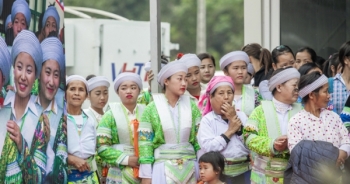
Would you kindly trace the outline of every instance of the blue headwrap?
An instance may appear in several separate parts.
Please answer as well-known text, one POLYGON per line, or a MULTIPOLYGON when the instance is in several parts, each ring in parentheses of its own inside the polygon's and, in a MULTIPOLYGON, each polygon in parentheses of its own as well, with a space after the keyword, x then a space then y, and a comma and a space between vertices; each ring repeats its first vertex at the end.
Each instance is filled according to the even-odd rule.
POLYGON ((11 22, 12 22, 11 18, 11 14, 7 16, 5 23, 5 31, 7 31, 8 27, 7 29, 7 25, 11 22))
POLYGON ((48 17, 52 16, 55 20, 56 21, 56 25, 57 33, 59 32, 60 20, 60 18, 57 10, 55 6, 49 6, 45 12, 43 17, 42 22, 43 27, 45 27, 45 23, 46 23, 48 17))
POLYGON ((27 28, 29 27, 31 19, 31 14, 30 9, 28 3, 24 0, 16 0, 13 4, 12 6, 11 15, 12 22, 14 22, 14 21, 16 14, 21 13, 25 16, 26 20, 27 28))
POLYGON ((5 78, 5 80, 4 84, 7 84, 9 80, 10 76, 11 63, 11 59, 10 52, 9 52, 6 44, 2 37, 0 37, 0 69, 2 73, 5 78))
POLYGON ((65 73, 64 74, 65 66, 65 61, 64 57, 63 48, 61 41, 56 37, 48 37, 42 41, 41 46, 43 54, 43 63, 48 60, 51 59, 52 59, 58 62, 60 69, 60 74, 62 77, 65 73))
POLYGON ((37 79, 39 75, 41 70, 42 65, 43 57, 41 46, 35 34, 30 31, 26 30, 22 30, 17 36, 14 40, 12 50, 12 59, 13 65, 19 53, 24 52, 30 55, 33 59, 35 63, 36 69, 35 71, 37 79))

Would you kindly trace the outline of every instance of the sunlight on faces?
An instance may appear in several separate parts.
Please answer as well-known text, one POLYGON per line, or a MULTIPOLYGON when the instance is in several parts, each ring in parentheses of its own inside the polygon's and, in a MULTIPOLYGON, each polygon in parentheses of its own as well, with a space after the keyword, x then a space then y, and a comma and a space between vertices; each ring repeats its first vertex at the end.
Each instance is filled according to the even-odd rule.
POLYGON ((214 75, 215 73, 215 67, 212 60, 210 58, 206 58, 201 61, 200 72, 201 81, 204 83, 208 83, 214 75))
POLYGON ((277 85, 276 87, 276 91, 274 95, 275 96, 278 92, 279 94, 279 95, 282 99, 285 103, 290 104, 292 104, 297 101, 298 97, 298 91, 296 90, 298 87, 299 79, 297 78, 295 78, 288 81, 283 84, 277 85))
POLYGON ((138 95, 140 94, 140 89, 137 84, 136 82, 132 81, 123 81, 118 88, 117 92, 123 104, 136 104, 137 102, 138 95))
POLYGON ((290 66, 294 66, 294 61, 295 63, 293 55, 289 52, 287 53, 285 53, 281 55, 277 56, 277 60, 278 62, 277 64, 273 63, 272 64, 272 65, 275 71, 276 70, 281 68, 285 68, 290 66))
POLYGON ((19 53, 15 60, 14 69, 14 80, 17 91, 16 92, 20 97, 24 98, 29 96, 31 92, 32 88, 33 85, 36 78, 36 72, 35 63, 32 57, 28 54, 24 52, 20 52, 22 53, 19 53))
POLYGON ((308 103, 314 103, 316 107, 317 108, 321 109, 322 108, 327 108, 329 100, 330 100, 330 95, 328 91, 328 88, 329 86, 327 82, 326 84, 324 84, 318 92, 313 92, 310 94, 309 95, 309 99, 308 103))
POLYGON ((247 65, 245 61, 234 61, 226 67, 226 70, 224 70, 224 74, 231 77, 233 80, 234 84, 243 84, 247 74, 247 65))
POLYGON ((23 30, 26 30, 27 28, 26 20, 25 16, 21 13, 17 13, 15 16, 15 18, 12 26, 13 28, 13 33, 15 38, 18 34, 20 32, 23 30))
POLYGON ((180 72, 173 74, 169 79, 165 79, 164 86, 165 86, 167 91, 169 91, 174 94, 178 96, 180 96, 184 94, 187 87, 187 82, 186 73, 184 72, 180 72))
POLYGON ((60 77, 60 70, 58 62, 54 60, 50 59, 46 61, 45 61, 42 67, 42 68, 39 80, 40 82, 40 95, 42 95, 48 100, 53 100, 56 94, 59 87, 60 77))
POLYGON ((106 104, 108 101, 109 95, 108 88, 105 86, 101 86, 94 88, 89 94, 89 99, 92 107, 99 109, 103 109, 106 104))
POLYGON ((205 182, 209 182, 215 180, 219 178, 218 171, 215 171, 211 163, 201 162, 199 164, 200 177, 201 181, 205 182))
POLYGON ((294 68, 298 69, 303 65, 307 63, 311 63, 312 62, 311 55, 306 51, 302 51, 304 52, 298 52, 296 55, 296 60, 294 64, 294 68))
POLYGON ((51 16, 49 17, 48 17, 45 24, 44 31, 45 37, 48 37, 49 33, 53 31, 57 31, 56 22, 56 20, 51 16))
POLYGON ((210 95, 210 100, 211 106, 214 112, 219 115, 222 115, 221 110, 222 105, 227 102, 231 105, 234 97, 234 92, 230 86, 226 85, 222 86, 220 86, 216 89, 214 93, 210 95))
POLYGON ((83 103, 87 97, 87 90, 84 82, 76 80, 74 81, 72 81, 68 84, 67 89, 66 96, 68 106, 77 107, 81 108, 81 107, 83 103))
POLYGON ((186 76, 188 84, 187 89, 193 89, 191 90, 195 89, 200 88, 200 70, 198 66, 193 66, 188 69, 188 72, 186 76))

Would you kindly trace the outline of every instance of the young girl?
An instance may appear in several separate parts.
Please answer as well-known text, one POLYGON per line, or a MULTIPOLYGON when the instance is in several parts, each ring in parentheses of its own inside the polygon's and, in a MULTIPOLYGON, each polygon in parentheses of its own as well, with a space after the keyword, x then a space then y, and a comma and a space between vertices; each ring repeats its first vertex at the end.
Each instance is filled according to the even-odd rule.
POLYGON ((225 164, 225 160, 224 156, 219 153, 221 152, 215 152, 211 151, 211 152, 206 153, 201 156, 198 162, 199 163, 200 177, 201 182, 198 184, 225 184, 225 182, 224 182, 226 178, 223 172, 224 170, 225 164))
POLYGON ((109 109, 102 118, 97 130, 97 147, 100 158, 111 166, 108 171, 107 179, 107 183, 140 183, 140 179, 138 177, 138 156, 137 147, 138 140, 137 129, 139 125, 138 121, 141 119, 145 106, 142 104, 137 104, 137 98, 142 88, 142 81, 139 75, 131 72, 125 72, 118 75, 114 82, 114 87, 115 91, 121 100, 121 103, 109 103, 109 109))
POLYGON ((82 77, 78 75, 71 75, 66 80, 67 87, 66 88, 67 112, 68 148, 68 170, 69 168, 68 183, 70 184, 77 183, 75 184, 86 183, 93 184, 98 183, 98 179, 96 173, 96 168, 93 167, 93 162, 96 151, 96 133, 95 122, 93 118, 88 116, 81 108, 84 101, 87 97, 87 93, 88 89, 87 81, 82 77))
POLYGON ((139 148, 140 158, 139 156, 140 170, 139 175, 143 182, 151 183, 196 183, 196 152, 199 148, 196 137, 196 125, 200 122, 201 115, 197 106, 187 95, 183 95, 187 86, 186 76, 187 72, 187 67, 181 62, 176 61, 168 64, 161 69, 156 80, 165 90, 165 94, 152 94, 154 100, 146 107, 142 116, 139 128, 139 148))
POLYGON ((231 77, 234 83, 235 89, 234 99, 233 101, 237 111, 243 111, 248 117, 254 109, 256 107, 260 104, 261 97, 257 91, 250 85, 244 85, 244 80, 247 74, 247 66, 249 63, 249 57, 245 52, 241 51, 235 51, 227 54, 220 59, 220 66, 221 70, 223 70, 225 75, 231 77))

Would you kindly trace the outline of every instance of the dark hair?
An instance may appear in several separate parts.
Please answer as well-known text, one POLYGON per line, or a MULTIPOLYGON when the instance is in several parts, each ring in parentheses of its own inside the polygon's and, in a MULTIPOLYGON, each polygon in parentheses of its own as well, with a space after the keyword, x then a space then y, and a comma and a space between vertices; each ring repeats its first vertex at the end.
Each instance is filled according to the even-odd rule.
POLYGON ((225 158, 220 152, 216 152, 212 151, 204 154, 200 157, 198 162, 201 163, 199 162, 209 163, 213 166, 213 170, 220 173, 219 175, 219 179, 222 181, 225 181, 226 179, 226 177, 223 172, 224 172, 225 162, 225 158))
POLYGON ((299 48, 297 52, 295 54, 295 58, 297 54, 297 53, 306 51, 310 56, 313 63, 315 63, 317 59, 317 55, 316 52, 311 48, 306 46, 304 47, 299 48))
POLYGON ((345 58, 350 56, 350 41, 348 41, 344 43, 339 50, 339 60, 343 67, 345 66, 345 58))
MULTIPOLYGON (((301 89, 317 80, 322 75, 318 72, 312 72, 312 73, 302 76, 301 75, 300 81, 298 87, 300 89, 301 89)), ((309 96, 308 95, 302 98, 302 103, 306 103, 309 99, 309 96)), ((318 93, 319 91, 322 87, 322 86, 318 88, 313 91, 314 92, 318 93)))
POLYGON ((295 55, 294 55, 292 50, 289 46, 285 45, 280 45, 273 49, 272 54, 272 59, 273 63, 277 64, 278 62, 278 61, 277 57, 283 54, 287 53, 291 53, 293 56, 295 60, 295 55))
POLYGON ((325 59, 324 58, 320 56, 316 56, 316 64, 321 68, 323 65, 325 61, 325 59))
POLYGON ((308 74, 308 72, 312 70, 313 69, 317 68, 321 69, 314 63, 307 63, 303 65, 298 69, 300 70, 298 70, 301 75, 302 76, 308 74))
POLYGON ((333 65, 336 71, 337 69, 340 64, 339 57, 338 58, 339 54, 337 53, 335 53, 331 55, 327 61, 326 59, 326 61, 323 65, 323 73, 328 77, 333 77, 332 75, 331 66, 333 65))
MULTIPOLYGON (((269 80, 274 76, 286 69, 292 68, 294 67, 288 66, 290 67, 280 68, 278 69, 273 72, 269 79, 269 80)), ((272 95, 274 95, 276 91, 276 87, 274 90, 273 88, 272 95)), ((285 82, 281 84, 284 84, 288 81, 285 82)))
POLYGON ((92 78, 96 77, 96 75, 92 74, 91 74, 86 77, 86 81, 90 80, 92 78))
POLYGON ((205 59, 211 59, 213 63, 214 66, 216 66, 215 59, 213 56, 208 53, 201 53, 197 55, 197 56, 201 61, 205 59))
POLYGON ((242 48, 242 51, 246 52, 248 56, 251 56, 258 60, 260 60, 259 61, 265 69, 265 74, 267 74, 269 69, 272 68, 272 56, 269 50, 268 50, 264 48, 259 44, 255 43, 251 43, 253 44, 248 44, 242 48))

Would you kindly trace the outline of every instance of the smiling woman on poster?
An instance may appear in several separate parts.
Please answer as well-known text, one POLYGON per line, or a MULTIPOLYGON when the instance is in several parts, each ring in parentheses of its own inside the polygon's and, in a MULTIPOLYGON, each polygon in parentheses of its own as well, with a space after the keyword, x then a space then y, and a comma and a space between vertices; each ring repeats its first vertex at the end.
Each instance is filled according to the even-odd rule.
POLYGON ((41 70, 42 56, 42 52, 40 44, 35 36, 32 32, 23 29, 15 38, 12 50, 12 58, 14 69, 14 80, 17 91, 15 92, 9 91, 4 102, 4 107, 1 111, 6 110, 11 117, 7 123, 7 130, 10 134, 10 138, 16 143, 18 150, 18 154, 19 158, 17 160, 22 169, 23 180, 27 183, 41 183, 46 173, 46 150, 50 135, 49 123, 46 116, 42 114, 42 109, 39 105, 35 103, 36 96, 30 94, 35 80, 38 77, 41 70))

